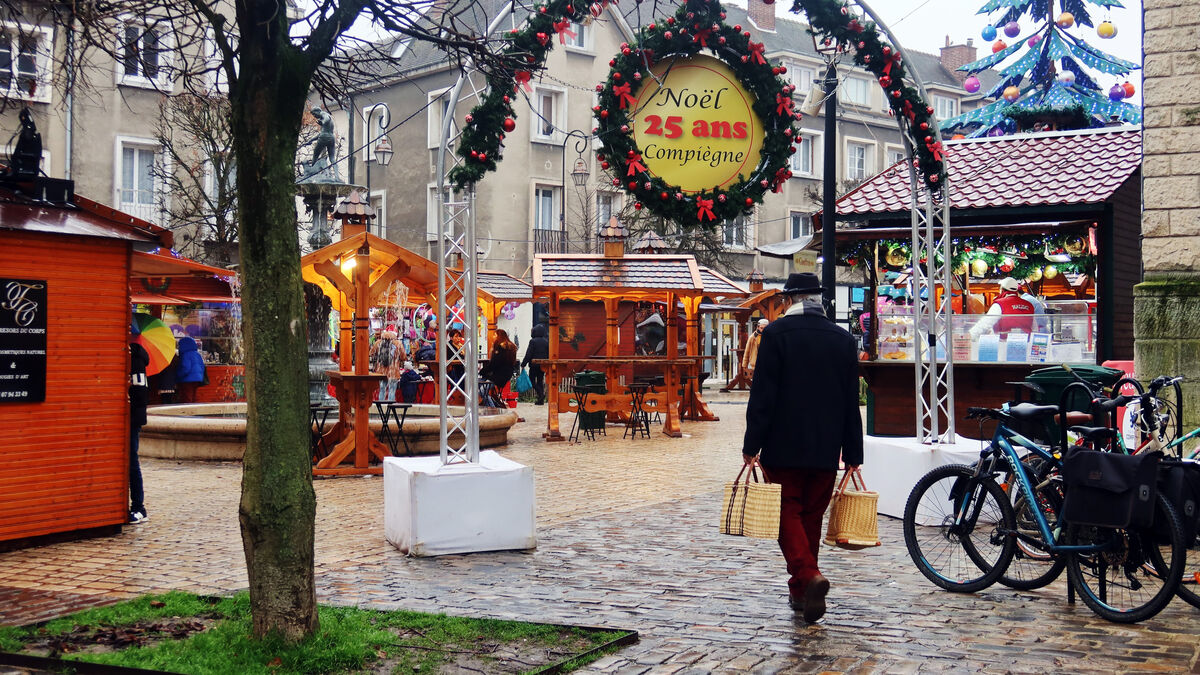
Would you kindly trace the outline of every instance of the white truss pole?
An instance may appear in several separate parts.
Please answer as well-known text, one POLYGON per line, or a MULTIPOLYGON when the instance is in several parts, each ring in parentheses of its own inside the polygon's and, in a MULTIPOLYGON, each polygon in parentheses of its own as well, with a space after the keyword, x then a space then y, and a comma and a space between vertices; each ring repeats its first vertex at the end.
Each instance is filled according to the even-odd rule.
MULTIPOLYGON (((943 139, 936 118, 928 131, 915 132, 903 116, 897 116, 909 159, 912 216, 911 251, 913 279, 914 325, 917 337, 914 356, 914 372, 917 439, 926 444, 953 443, 955 439, 953 356, 951 329, 952 304, 951 269, 950 185, 948 179, 943 180, 941 193, 935 196, 926 190, 913 162, 914 150, 927 134, 939 145, 943 139), (942 416, 948 423, 943 431, 940 422, 942 416), (941 286, 941 297, 939 302, 935 288, 941 286), (920 297, 923 289, 928 295, 927 300, 920 297), (940 345, 943 351, 940 359, 937 351, 940 345)), ((907 57, 895 36, 863 0, 855 2, 888 37, 894 50, 900 55, 912 75, 912 84, 925 100, 930 100, 913 61, 907 57)))

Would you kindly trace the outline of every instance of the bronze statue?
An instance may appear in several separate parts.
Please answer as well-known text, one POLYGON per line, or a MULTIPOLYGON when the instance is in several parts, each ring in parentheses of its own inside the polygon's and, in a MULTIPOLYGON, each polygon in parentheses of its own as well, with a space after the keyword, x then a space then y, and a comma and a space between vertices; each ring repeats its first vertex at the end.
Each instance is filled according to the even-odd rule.
POLYGON ((335 147, 334 124, 332 116, 318 107, 314 107, 311 112, 320 124, 321 130, 316 139, 313 153, 311 166, 315 168, 323 154, 328 164, 332 164, 334 160, 333 156, 335 147))

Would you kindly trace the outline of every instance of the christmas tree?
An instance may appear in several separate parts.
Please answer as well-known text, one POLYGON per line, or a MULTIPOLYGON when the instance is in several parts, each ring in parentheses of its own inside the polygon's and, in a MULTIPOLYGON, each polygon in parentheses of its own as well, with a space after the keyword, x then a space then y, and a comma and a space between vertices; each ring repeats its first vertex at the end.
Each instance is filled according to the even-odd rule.
POLYGON ((956 130, 969 136, 1000 135, 1041 123, 1057 128, 1083 128, 1103 126, 1114 118, 1127 123, 1141 124, 1141 107, 1123 101, 1135 93, 1133 85, 1123 79, 1140 65, 1105 53, 1068 31, 1093 27, 1098 38, 1109 39, 1116 35, 1116 27, 1107 18, 1095 26, 1090 10, 1104 12, 1113 7, 1121 8, 1120 0, 988 0, 978 13, 988 15, 991 23, 982 30, 983 39, 993 42, 991 55, 958 68, 970 74, 963 84, 968 93, 978 92, 982 85, 975 74, 998 66, 1016 56, 1009 66, 998 69, 1000 80, 985 96, 999 100, 975 110, 941 121, 943 131, 956 130), (1106 91, 1096 78, 1118 80, 1106 91))

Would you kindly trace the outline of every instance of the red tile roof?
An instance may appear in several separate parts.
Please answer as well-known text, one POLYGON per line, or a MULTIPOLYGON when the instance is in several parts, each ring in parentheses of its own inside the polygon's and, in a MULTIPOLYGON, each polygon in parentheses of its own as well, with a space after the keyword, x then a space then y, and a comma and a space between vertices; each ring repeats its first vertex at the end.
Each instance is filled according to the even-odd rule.
MULTIPOLYGON (((945 142, 945 150, 952 209, 968 209, 1100 203, 1108 199, 1141 164, 1142 129, 1134 127, 1112 127, 1093 130, 1042 133, 945 142)), ((838 200, 839 217, 906 211, 912 206, 908 168, 901 162, 885 170, 838 200)))

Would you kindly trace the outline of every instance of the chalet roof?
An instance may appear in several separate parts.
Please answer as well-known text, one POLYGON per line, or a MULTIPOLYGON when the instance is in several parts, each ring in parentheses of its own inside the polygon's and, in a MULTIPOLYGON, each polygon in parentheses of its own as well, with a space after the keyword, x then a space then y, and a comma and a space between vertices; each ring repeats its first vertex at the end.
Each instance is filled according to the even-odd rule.
POLYGON ((480 294, 487 294, 496 299, 511 300, 528 300, 532 298, 532 285, 503 272, 479 271, 477 275, 477 289, 480 294))
POLYGON ((665 251, 668 247, 665 241, 662 237, 652 230, 648 230, 641 235, 636 243, 632 246, 632 250, 636 253, 657 253, 665 251))
POLYGON ((173 243, 172 233, 167 230, 97 202, 75 195, 73 205, 55 205, 34 201, 16 192, 0 187, 0 229, 5 229, 52 234, 127 240, 133 242, 137 248, 147 249, 169 246, 173 243))
POLYGON ((698 291, 704 288, 702 277, 693 257, 689 255, 646 255, 606 258, 602 256, 562 254, 558 255, 538 255, 534 262, 534 286, 539 289, 548 288, 599 288, 698 291))
MULTIPOLYGON (((950 141, 944 144, 950 188, 951 208, 959 210, 1010 207, 1093 204, 1105 202, 1141 166, 1141 127, 1122 126, 1080 131, 1053 132, 950 141)), ((901 161, 878 174, 837 201, 839 218, 910 210, 911 189, 907 167, 901 161)))
POLYGON ((723 275, 705 266, 698 266, 703 285, 704 295, 711 297, 739 297, 748 295, 748 291, 723 275))

